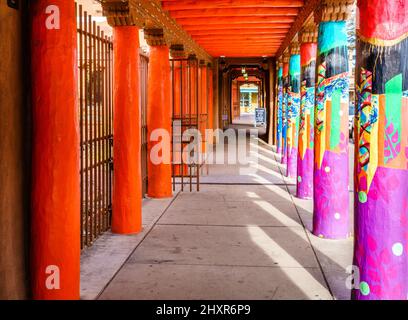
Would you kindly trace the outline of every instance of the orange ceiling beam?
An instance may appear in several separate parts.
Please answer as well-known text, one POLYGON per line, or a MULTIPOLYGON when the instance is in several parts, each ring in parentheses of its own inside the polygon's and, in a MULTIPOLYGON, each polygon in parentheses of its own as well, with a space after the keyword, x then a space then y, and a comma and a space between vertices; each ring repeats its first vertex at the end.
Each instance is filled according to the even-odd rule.
POLYGON ((253 48, 262 48, 279 47, 281 43, 258 43, 250 45, 246 45, 241 43, 235 42, 236 43, 231 42, 231 43, 224 44, 212 43, 201 43, 207 48, 222 48, 222 49, 235 47, 238 48, 248 49, 253 48))
POLYGON ((261 47, 254 47, 250 48, 239 46, 232 46, 228 47, 208 47, 207 50, 210 51, 215 52, 213 51, 220 52, 228 52, 240 50, 237 52, 250 52, 248 51, 255 52, 265 52, 279 49, 279 46, 261 47))
POLYGON ((171 11, 171 16, 174 18, 194 18, 207 17, 219 17, 232 16, 236 17, 245 16, 250 16, 255 17, 259 16, 263 17, 282 16, 298 16, 298 8, 239 8, 235 9, 231 8, 228 9, 207 9, 187 10, 171 11))
POLYGON ((258 46, 254 47, 236 46, 232 46, 232 45, 228 47, 214 47, 216 46, 211 47, 207 47, 203 46, 207 51, 208 52, 212 51, 221 52, 229 52, 233 51, 238 53, 241 52, 245 52, 249 51, 254 52, 252 51, 262 52, 266 52, 279 49, 279 46, 266 46, 260 47, 258 46))
POLYGON ((231 45, 226 47, 212 46, 207 46, 203 45, 203 48, 207 51, 238 51, 236 52, 245 51, 268 51, 272 50, 279 49, 279 45, 270 45, 258 46, 248 47, 240 45, 231 45))
POLYGON ((252 57, 266 57, 273 56, 277 52, 275 49, 274 51, 270 51, 246 52, 241 52, 237 53, 236 51, 232 52, 228 52, 220 51, 208 52, 214 57, 239 57, 243 56, 247 57, 251 56, 252 57))
POLYGON ((258 48, 275 47, 279 47, 280 43, 279 42, 273 43, 272 42, 254 43, 250 45, 248 44, 244 44, 239 42, 219 43, 202 42, 202 45, 208 48, 227 48, 231 47, 252 48, 258 48))
POLYGON ((277 54, 275 53, 277 52, 269 53, 265 53, 267 54, 261 53, 235 53, 237 52, 229 54, 211 53, 211 55, 214 57, 221 57, 223 56, 231 58, 239 58, 243 57, 247 58, 252 57, 257 57, 262 56, 267 57, 271 57, 277 54))
POLYGON ((193 37, 195 41, 204 41, 208 40, 213 41, 222 41, 239 40, 243 42, 249 41, 264 40, 282 40, 278 42, 281 42, 285 37, 285 35, 270 35, 266 34, 262 35, 240 35, 234 34, 236 35, 217 35, 211 36, 205 35, 195 36, 193 37))
POLYGON ((251 16, 236 17, 236 16, 224 16, 222 17, 209 17, 191 18, 187 18, 175 19, 177 23, 183 26, 189 25, 206 24, 223 24, 221 23, 230 24, 253 23, 253 24, 260 23, 292 23, 295 21, 295 17, 279 16, 264 17, 264 16, 257 17, 251 16))
POLYGON ((277 49, 271 49, 269 50, 254 50, 246 51, 226 50, 215 50, 209 51, 210 53, 215 54, 220 56, 224 55, 225 56, 229 56, 235 54, 256 54, 259 56, 267 55, 270 54, 275 53, 277 49))
POLYGON ((277 48, 266 49, 248 50, 242 50, 242 48, 240 49, 229 49, 231 50, 225 49, 226 50, 218 49, 210 49, 209 48, 208 53, 214 55, 214 54, 219 55, 223 55, 227 56, 233 54, 241 54, 245 53, 248 54, 250 53, 255 54, 255 53, 259 55, 260 56, 274 53, 279 49, 277 48))
POLYGON ((206 0, 189 1, 185 0, 168 0, 166 1, 162 1, 162 5, 164 10, 175 10, 198 9, 227 8, 257 8, 280 7, 284 7, 299 8, 304 5, 304 0, 259 0, 255 1, 251 0, 214 0, 210 1, 206 0))
POLYGON ((288 33, 292 31, 294 22, 299 20, 299 16, 303 16, 303 7, 308 5, 309 1, 313 2, 321 0, 200 0, 163 0, 161 5, 181 27, 190 34, 194 41, 208 52, 211 56, 245 57, 274 56, 280 49, 283 42, 287 41, 288 33))
POLYGON ((214 52, 227 53, 238 52, 236 53, 253 52, 266 53, 268 52, 275 51, 279 48, 275 47, 265 48, 255 48, 249 49, 251 48, 237 47, 232 47, 228 48, 209 48, 208 51, 214 52))
POLYGON ((283 41, 279 50, 277 53, 278 56, 282 55, 284 51, 289 45, 293 38, 300 29, 306 20, 315 12, 316 12, 321 4, 321 0, 308 0, 303 7, 288 33, 286 39, 283 41))
POLYGON ((227 56, 244 54, 249 55, 249 54, 253 54, 259 56, 265 56, 276 53, 277 48, 272 50, 265 50, 243 51, 239 51, 239 52, 234 50, 234 51, 221 50, 215 51, 217 50, 209 51, 209 53, 211 53, 212 55, 221 56, 227 56))
POLYGON ((187 31, 193 31, 216 30, 227 30, 233 28, 244 29, 242 30, 251 29, 256 30, 266 28, 272 28, 278 30, 288 30, 292 27, 290 23, 286 23, 276 22, 272 23, 268 22, 264 23, 247 23, 243 22, 241 23, 236 23, 232 25, 228 23, 224 23, 212 24, 211 25, 203 23, 204 24, 188 25, 183 26, 183 29, 187 31))
POLYGON ((280 45, 282 41, 272 41, 268 40, 258 41, 254 41, 249 43, 247 42, 243 42, 239 40, 221 41, 215 41, 208 40, 204 41, 197 41, 197 43, 205 45, 222 46, 227 46, 233 44, 235 44, 245 46, 264 45, 272 44, 275 45, 280 45))
POLYGON ((266 47, 256 47, 248 48, 240 46, 232 46, 230 47, 211 47, 207 48, 208 51, 225 52, 229 52, 239 50, 238 52, 250 52, 248 51, 255 52, 265 52, 278 49, 280 48, 276 46, 266 47))
POLYGON ((286 36, 287 32, 286 30, 276 29, 259 29, 255 30, 251 29, 246 30, 240 29, 227 29, 223 30, 200 30, 188 31, 188 33, 193 37, 200 36, 204 36, 231 35, 235 35, 240 34, 245 36, 249 35, 253 35, 253 36, 266 34, 269 35, 281 35, 286 36))
POLYGON ((222 56, 220 55, 228 56, 234 54, 256 54, 259 56, 267 55, 270 54, 275 53, 278 49, 258 50, 219 50, 213 49, 215 50, 208 50, 209 53, 213 55, 217 55, 222 56))
POLYGON ((235 48, 248 49, 260 49, 275 48, 279 48, 280 44, 275 43, 269 44, 268 43, 262 44, 255 44, 251 46, 241 45, 243 44, 237 43, 230 43, 226 45, 212 44, 207 44, 203 43, 202 46, 206 49, 212 49, 216 48, 225 49, 232 48, 237 49, 235 48))

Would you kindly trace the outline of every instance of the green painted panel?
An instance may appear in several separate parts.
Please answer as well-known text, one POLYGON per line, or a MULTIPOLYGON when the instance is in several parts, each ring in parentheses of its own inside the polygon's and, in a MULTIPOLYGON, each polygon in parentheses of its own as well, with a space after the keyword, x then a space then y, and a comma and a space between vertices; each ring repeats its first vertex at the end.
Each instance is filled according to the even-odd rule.
POLYGON ((341 108, 341 91, 340 89, 336 89, 333 93, 332 98, 332 105, 331 122, 330 143, 330 149, 332 150, 336 148, 340 143, 341 127, 341 118, 340 114, 341 108))
POLYGON ((386 118, 388 123, 392 123, 394 128, 401 133, 401 122, 402 100, 402 74, 399 74, 387 82, 385 86, 386 100, 385 112, 386 118))

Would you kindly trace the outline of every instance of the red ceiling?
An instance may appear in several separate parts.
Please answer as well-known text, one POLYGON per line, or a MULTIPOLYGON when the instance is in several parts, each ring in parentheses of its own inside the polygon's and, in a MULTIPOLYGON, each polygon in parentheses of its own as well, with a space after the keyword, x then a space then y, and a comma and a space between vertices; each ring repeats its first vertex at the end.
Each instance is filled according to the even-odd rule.
POLYGON ((191 35, 193 39, 207 51, 211 56, 243 57, 274 56, 304 4, 304 0, 198 0, 194 1, 188 0, 162 0, 163 9, 169 11, 170 15, 191 35))

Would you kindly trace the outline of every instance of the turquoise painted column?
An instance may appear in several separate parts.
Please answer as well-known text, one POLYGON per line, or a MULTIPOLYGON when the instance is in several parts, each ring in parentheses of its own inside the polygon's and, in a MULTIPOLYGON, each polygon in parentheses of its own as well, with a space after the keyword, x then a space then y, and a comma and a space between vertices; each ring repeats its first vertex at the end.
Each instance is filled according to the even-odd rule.
POLYGON ((291 48, 291 56, 289 62, 289 86, 288 88, 287 121, 287 176, 294 179, 297 175, 297 165, 298 145, 298 141, 300 106, 300 57, 298 44, 296 43, 291 48))
POLYGON ((323 10, 324 21, 320 22, 318 37, 316 102, 315 109, 315 148, 314 181, 314 207, 313 234, 323 238, 338 239, 350 237, 349 212, 349 178, 348 127, 349 91, 348 40, 346 25, 346 21, 335 21, 331 15, 344 17, 346 12, 342 13, 341 10, 348 7, 330 3, 323 10), (340 6, 335 8, 331 6, 340 6))

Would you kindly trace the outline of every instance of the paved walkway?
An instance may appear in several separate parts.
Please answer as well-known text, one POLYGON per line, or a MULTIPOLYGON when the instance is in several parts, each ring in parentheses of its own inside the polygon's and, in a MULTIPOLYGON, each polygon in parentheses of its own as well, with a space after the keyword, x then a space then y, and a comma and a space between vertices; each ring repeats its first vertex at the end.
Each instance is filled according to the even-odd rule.
POLYGON ((312 202, 294 199, 294 182, 285 178, 278 157, 271 147, 261 144, 259 148, 259 169, 257 173, 246 176, 239 176, 239 166, 211 166, 209 176, 203 179, 202 191, 178 193, 172 201, 168 201, 166 208, 150 227, 119 271, 110 281, 98 298, 102 299, 348 299, 350 294, 345 285, 346 273, 345 268, 351 264, 352 239, 339 241, 325 240, 314 237, 310 232, 312 217, 312 202))

